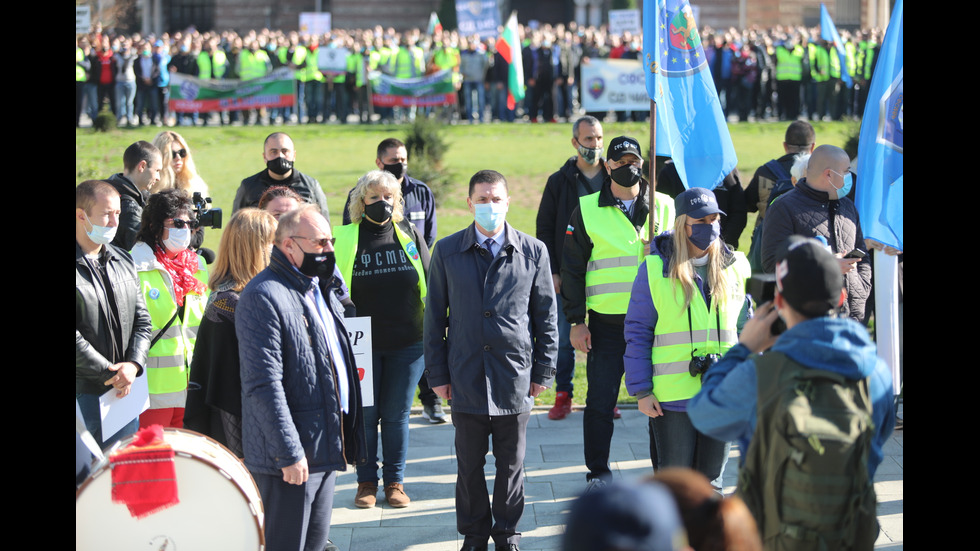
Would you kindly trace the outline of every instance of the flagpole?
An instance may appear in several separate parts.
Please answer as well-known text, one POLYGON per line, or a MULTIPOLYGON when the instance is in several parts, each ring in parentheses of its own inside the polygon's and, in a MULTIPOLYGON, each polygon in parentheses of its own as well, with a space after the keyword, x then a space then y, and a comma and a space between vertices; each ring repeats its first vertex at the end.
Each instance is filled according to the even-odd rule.
POLYGON ((649 220, 648 235, 648 240, 651 244, 654 238, 655 226, 655 212, 656 210, 654 201, 656 188, 656 102, 651 99, 650 104, 650 142, 649 149, 651 160, 649 165, 650 175, 649 179, 650 183, 648 191, 649 220))

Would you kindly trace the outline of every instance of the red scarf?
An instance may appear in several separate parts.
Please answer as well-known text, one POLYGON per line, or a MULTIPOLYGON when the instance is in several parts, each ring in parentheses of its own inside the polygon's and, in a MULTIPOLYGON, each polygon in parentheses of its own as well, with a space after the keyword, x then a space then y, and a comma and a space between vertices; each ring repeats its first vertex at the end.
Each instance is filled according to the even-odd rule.
POLYGON ((172 259, 160 246, 154 246, 154 253, 156 258, 164 267, 170 276, 173 283, 175 302, 181 307, 184 303, 185 295, 189 292, 203 295, 206 289, 206 285, 193 276, 199 269, 198 255, 189 249, 184 249, 172 259))
POLYGON ((157 424, 141 429, 130 445, 112 454, 110 459, 112 482, 112 502, 125 504, 133 517, 142 518, 179 503, 174 460, 174 449, 163 440, 163 427, 157 424))

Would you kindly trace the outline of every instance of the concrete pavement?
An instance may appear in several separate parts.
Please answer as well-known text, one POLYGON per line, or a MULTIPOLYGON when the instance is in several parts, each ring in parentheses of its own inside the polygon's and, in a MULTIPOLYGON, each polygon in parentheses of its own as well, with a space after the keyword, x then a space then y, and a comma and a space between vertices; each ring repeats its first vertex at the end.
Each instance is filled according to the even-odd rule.
MULTIPOLYGON (((454 429, 452 424, 431 425, 416 412, 412 413, 405 491, 414 500, 407 508, 395 509, 388 506, 380 489, 378 505, 371 509, 357 509, 353 504, 356 488, 356 476, 352 468, 338 477, 330 539, 344 551, 456 551, 462 546, 462 537, 456 531, 454 505, 456 465, 454 454, 454 429)), ((574 499, 585 490, 585 470, 582 449, 582 411, 577 409, 563 421, 552 421, 547 418, 547 406, 532 412, 528 427, 525 469, 526 505, 520 528, 522 533, 521 550, 560 550, 564 518, 574 499)), ((903 431, 896 431, 885 448, 885 457, 876 474, 875 486, 879 502, 879 520, 883 529, 874 548, 894 551, 903 549, 903 431)), ((635 480, 651 472, 646 417, 634 408, 622 407, 622 419, 617 420, 611 448, 611 468, 616 479, 635 480)), ((738 446, 734 444, 724 478, 726 494, 734 491, 737 480, 738 446)), ((493 455, 487 455, 488 488, 492 491, 493 455)))

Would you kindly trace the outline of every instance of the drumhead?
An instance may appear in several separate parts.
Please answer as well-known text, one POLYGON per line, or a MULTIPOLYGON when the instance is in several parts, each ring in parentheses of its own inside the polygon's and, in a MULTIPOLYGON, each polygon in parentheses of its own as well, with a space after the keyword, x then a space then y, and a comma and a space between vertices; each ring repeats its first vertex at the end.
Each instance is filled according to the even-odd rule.
MULTIPOLYGON (((111 473, 108 462, 98 466, 76 492, 76 549, 104 551, 149 549, 154 550, 212 550, 225 549, 260 550, 264 548, 263 511, 258 491, 251 476, 240 460, 221 444, 206 436, 189 430, 167 428, 163 438, 174 448, 179 504, 140 519, 133 518, 125 505, 113 503, 111 499, 111 473)), ((130 445, 134 436, 120 442, 120 446, 130 445)))

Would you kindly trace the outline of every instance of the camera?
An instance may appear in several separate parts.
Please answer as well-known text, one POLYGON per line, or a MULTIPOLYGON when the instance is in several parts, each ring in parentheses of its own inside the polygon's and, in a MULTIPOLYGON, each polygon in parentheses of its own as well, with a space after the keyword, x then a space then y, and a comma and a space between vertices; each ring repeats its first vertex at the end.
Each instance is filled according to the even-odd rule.
POLYGON ((204 198, 200 192, 194 192, 192 201, 194 206, 194 210, 198 223, 199 227, 204 227, 220 229, 222 225, 222 210, 219 208, 209 208, 212 201, 211 197, 204 198))
POLYGON ((696 350, 695 350, 689 363, 689 372, 692 377, 696 377, 704 373, 713 365, 719 361, 721 355, 710 353, 705 355, 697 356, 695 354, 696 350))

